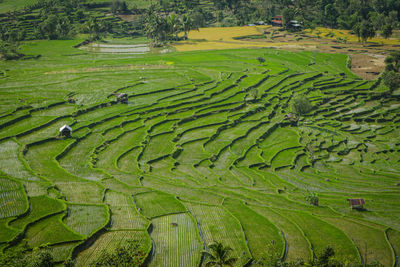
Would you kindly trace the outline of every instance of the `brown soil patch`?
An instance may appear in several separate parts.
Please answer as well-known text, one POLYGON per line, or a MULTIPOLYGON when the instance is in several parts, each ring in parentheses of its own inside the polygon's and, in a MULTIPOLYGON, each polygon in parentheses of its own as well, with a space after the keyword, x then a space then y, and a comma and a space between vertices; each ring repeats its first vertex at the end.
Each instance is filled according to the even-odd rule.
POLYGON ((134 18, 138 17, 138 15, 134 15, 131 14, 127 15, 118 15, 118 17, 127 22, 130 22, 134 20, 134 18))
POLYGON ((352 69, 351 67, 352 72, 364 79, 369 80, 374 79, 381 73, 385 66, 384 60, 385 56, 380 55, 368 54, 351 54, 350 57, 351 55, 352 69))
MULTIPOLYGON (((282 46, 279 48, 292 50, 296 48, 300 50, 318 50, 319 52, 330 53, 340 53, 350 55, 352 62, 352 66, 351 71, 363 79, 370 80, 376 79, 384 69, 385 65, 384 60, 389 53, 389 51, 400 50, 400 45, 384 45, 371 43, 367 43, 364 47, 361 43, 340 43, 335 40, 320 38, 300 33, 290 33, 285 31, 281 31, 276 27, 272 27, 265 31, 266 39, 260 39, 256 41, 272 44, 277 43, 290 43, 291 45, 282 46), (272 30, 275 30, 273 38, 270 37, 272 30)), ((250 40, 254 42, 255 40, 250 40)))

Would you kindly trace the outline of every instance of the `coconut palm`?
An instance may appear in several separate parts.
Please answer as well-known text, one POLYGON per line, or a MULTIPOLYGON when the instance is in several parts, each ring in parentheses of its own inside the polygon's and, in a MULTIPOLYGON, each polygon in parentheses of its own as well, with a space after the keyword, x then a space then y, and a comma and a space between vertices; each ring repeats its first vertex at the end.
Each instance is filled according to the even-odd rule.
POLYGON ((187 15, 183 15, 182 20, 182 26, 184 33, 184 38, 185 40, 188 39, 188 34, 190 30, 195 29, 199 29, 196 27, 194 27, 194 25, 193 21, 191 17, 187 15))
POLYGON ((172 14, 168 17, 167 21, 168 25, 168 32, 175 36, 175 40, 178 40, 178 34, 180 31, 181 27, 181 23, 179 19, 176 14, 172 14))
POLYGON ((237 260, 237 258, 231 257, 229 256, 231 250, 233 250, 229 247, 223 245, 222 243, 218 242, 213 242, 208 246, 209 250, 203 252, 206 258, 206 261, 205 266, 208 267, 217 266, 215 267, 233 266, 233 265, 237 260))

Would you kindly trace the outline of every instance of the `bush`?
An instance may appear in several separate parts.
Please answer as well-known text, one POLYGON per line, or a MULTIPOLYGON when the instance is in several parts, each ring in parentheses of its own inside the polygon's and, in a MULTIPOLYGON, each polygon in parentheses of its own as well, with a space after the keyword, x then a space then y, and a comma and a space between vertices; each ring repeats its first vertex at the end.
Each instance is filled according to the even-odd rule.
POLYGON ((29 261, 29 262, 27 266, 32 267, 51 267, 55 265, 55 263, 51 254, 47 251, 42 251, 38 253, 29 261))
POLYGON ((266 60, 265 59, 261 57, 257 57, 258 62, 261 64, 263 64, 266 60))
POLYGON ((311 205, 318 206, 319 204, 319 199, 317 195, 313 192, 309 192, 307 196, 305 197, 306 201, 308 201, 311 205))
POLYGON ((352 67, 352 61, 350 56, 348 56, 346 61, 346 65, 348 69, 351 69, 352 67))
POLYGON ((28 248, 24 247, 14 249, 10 249, 5 253, 0 253, 0 266, 26 267, 51 267, 56 265, 52 256, 46 249, 35 252, 26 254, 29 250, 28 248))
POLYGON ((386 86, 392 91, 400 87, 400 74, 395 72, 392 70, 390 71, 385 71, 382 76, 384 85, 386 86))
POLYGON ((393 28, 391 24, 388 24, 384 26, 382 30, 382 34, 385 39, 389 38, 393 33, 393 28))
POLYGON ((18 52, 19 48, 19 46, 18 42, 12 42, 0 41, 0 51, 1 57, 7 60, 17 59, 23 56, 24 55, 18 52))
POLYGON ((146 254, 143 248, 138 245, 140 244, 136 241, 131 241, 126 245, 121 245, 118 247, 111 253, 106 252, 96 261, 91 263, 91 266, 99 267, 110 266, 141 266, 145 260, 146 254))
POLYGON ((298 115, 304 115, 311 111, 312 107, 312 105, 311 103, 306 96, 302 95, 297 97, 294 100, 293 107, 293 111, 298 115))

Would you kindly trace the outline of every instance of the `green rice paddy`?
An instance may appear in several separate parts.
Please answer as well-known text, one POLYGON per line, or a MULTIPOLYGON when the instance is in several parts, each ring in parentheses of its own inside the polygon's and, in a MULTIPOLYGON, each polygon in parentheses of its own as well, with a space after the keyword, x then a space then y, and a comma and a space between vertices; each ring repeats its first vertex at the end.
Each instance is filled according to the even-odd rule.
POLYGON ((82 40, 28 42, 23 47, 23 54, 42 55, 39 59, 0 62, 0 69, 5 75, 0 78, 0 245, 3 251, 27 244, 32 249, 48 248, 59 264, 72 257, 78 266, 86 266, 117 245, 130 240, 138 240, 147 252, 149 266, 198 266, 202 260, 201 251, 212 241, 220 241, 231 248, 239 266, 263 257, 267 246, 272 240, 284 260, 311 259, 331 245, 340 257, 357 262, 378 261, 385 266, 394 266, 396 257, 400 255, 400 104, 398 96, 389 92, 380 81, 364 81, 346 69, 346 55, 317 53, 315 65, 313 52, 294 52, 272 49, 250 49, 154 54, 126 54, 94 53, 72 48, 82 40), (315 108, 294 125, 284 116, 291 112, 294 97, 306 94, 315 108), (349 208, 348 198, 365 198, 364 211, 349 208), (72 138, 58 137, 58 130, 65 123, 73 128, 72 138), (312 191, 319 197, 319 206, 311 206, 305 198, 312 191), (114 93, 127 93, 128 104, 117 103, 114 93), (264 57, 267 61, 260 66, 257 57, 264 57))

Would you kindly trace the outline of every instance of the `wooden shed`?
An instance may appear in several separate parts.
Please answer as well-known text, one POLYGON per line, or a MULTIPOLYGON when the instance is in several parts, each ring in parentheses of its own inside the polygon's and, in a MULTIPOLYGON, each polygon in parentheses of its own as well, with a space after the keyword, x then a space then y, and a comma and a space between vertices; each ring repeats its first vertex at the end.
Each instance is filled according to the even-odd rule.
POLYGON ((365 204, 365 200, 362 198, 358 199, 347 199, 348 202, 349 200, 350 207, 353 209, 363 209, 363 205, 365 204))
POLYGON ((65 125, 61 127, 59 131, 61 136, 70 137, 71 137, 72 129, 70 126, 66 125, 65 125))
POLYGON ((290 112, 291 113, 286 114, 285 117, 286 120, 289 120, 292 125, 296 125, 298 121, 298 119, 296 115, 290 112))
POLYGON ((116 93, 117 100, 118 102, 126 104, 128 103, 128 95, 124 93, 118 93, 117 95, 116 93))
POLYGON ((282 16, 280 15, 276 15, 278 16, 274 16, 272 20, 272 25, 275 26, 282 26, 283 22, 282 24, 282 16))

